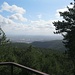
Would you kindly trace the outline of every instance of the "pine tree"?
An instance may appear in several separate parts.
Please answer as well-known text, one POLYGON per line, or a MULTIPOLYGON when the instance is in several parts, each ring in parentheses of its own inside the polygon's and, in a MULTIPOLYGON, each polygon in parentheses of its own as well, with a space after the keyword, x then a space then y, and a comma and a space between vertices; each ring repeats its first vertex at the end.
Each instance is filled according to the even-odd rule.
POLYGON ((74 6, 71 8, 67 6, 68 11, 60 12, 59 11, 60 17, 63 17, 63 20, 61 21, 53 22, 54 25, 56 29, 56 32, 54 33, 58 34, 62 34, 63 38, 64 36, 63 42, 65 46, 67 49, 67 53, 69 58, 73 61, 74 65, 74 70, 73 71, 74 75, 75 75, 75 0, 74 1, 74 3, 69 3, 74 6))
POLYGON ((2 45, 10 42, 8 41, 10 40, 7 40, 6 36, 3 30, 2 29, 1 27, 0 30, 0 45, 2 45))

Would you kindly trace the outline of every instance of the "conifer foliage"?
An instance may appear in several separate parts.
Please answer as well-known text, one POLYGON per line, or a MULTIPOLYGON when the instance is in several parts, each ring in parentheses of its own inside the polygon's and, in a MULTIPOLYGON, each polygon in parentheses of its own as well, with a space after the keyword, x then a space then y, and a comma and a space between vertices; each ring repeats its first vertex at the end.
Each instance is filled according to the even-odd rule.
POLYGON ((0 45, 1 45, 5 44, 9 42, 9 40, 7 40, 6 36, 3 30, 2 29, 1 27, 0 30, 0 45))
POLYGON ((73 70, 74 74, 75 75, 75 4, 75 0, 74 1, 74 2, 69 4, 73 6, 71 9, 68 5, 67 7, 68 11, 60 12, 59 11, 60 17, 63 17, 62 21, 58 21, 53 23, 56 29, 56 32, 54 33, 58 34, 62 34, 63 38, 64 36, 63 42, 66 48, 67 48, 67 52, 69 59, 70 57, 74 64, 74 72, 73 70))

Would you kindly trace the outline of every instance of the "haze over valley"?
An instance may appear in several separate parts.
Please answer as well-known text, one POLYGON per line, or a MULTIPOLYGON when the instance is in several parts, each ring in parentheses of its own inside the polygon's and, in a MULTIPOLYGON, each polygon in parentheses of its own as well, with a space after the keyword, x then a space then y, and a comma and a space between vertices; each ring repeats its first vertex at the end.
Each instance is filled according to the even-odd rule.
POLYGON ((45 42, 45 41, 58 40, 62 40, 63 39, 62 36, 54 35, 50 36, 52 35, 48 36, 41 35, 43 36, 39 35, 8 35, 7 38, 10 39, 11 42, 18 42, 27 43, 31 43, 37 41, 41 41, 45 42))

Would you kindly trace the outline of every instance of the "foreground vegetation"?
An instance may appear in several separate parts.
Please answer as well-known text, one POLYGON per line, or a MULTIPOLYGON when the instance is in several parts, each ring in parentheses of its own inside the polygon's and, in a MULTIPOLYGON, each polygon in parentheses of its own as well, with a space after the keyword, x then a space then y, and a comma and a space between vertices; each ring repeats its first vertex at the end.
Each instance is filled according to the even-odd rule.
MULTIPOLYGON (((73 64, 72 61, 71 61, 67 59, 67 55, 66 55, 62 52, 49 49, 40 48, 36 48, 26 44, 16 43, 12 43, 14 44, 8 44, 0 46, 0 62, 9 61, 16 62, 29 67, 45 72, 52 75, 73 75, 72 72, 73 68, 73 64)), ((9 67, 5 66, 0 66, 0 75, 10 75, 10 67, 8 66, 9 67)), ((14 68, 14 75, 26 75, 24 74, 29 75, 31 75, 31 73, 29 74, 30 73, 26 71, 26 72, 20 69, 16 68, 14 68)))

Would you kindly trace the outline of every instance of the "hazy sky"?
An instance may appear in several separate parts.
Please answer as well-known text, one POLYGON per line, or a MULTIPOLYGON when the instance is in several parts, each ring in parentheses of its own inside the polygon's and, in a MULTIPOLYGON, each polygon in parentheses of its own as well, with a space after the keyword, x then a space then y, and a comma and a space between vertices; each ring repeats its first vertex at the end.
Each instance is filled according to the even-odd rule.
POLYGON ((59 13, 57 12, 62 11, 68 10, 66 8, 66 6, 70 4, 70 2, 73 2, 73 0, 0 0, 0 25, 5 32, 6 34, 21 35, 21 34, 24 35, 22 34, 27 35, 53 35, 53 31, 56 31, 53 29, 55 29, 53 25, 52 24, 53 21, 56 21, 62 19, 59 17, 59 13))

